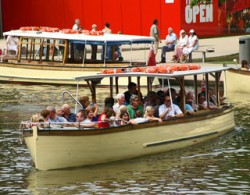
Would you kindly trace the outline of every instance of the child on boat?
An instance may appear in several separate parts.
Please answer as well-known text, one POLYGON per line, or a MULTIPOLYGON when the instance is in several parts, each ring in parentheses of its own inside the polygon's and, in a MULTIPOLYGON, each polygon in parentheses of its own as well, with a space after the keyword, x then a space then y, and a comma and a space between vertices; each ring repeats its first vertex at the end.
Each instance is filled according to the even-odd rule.
POLYGON ((154 116, 154 112, 155 112, 153 107, 151 106, 147 106, 145 110, 145 113, 144 118, 148 119, 150 121, 155 121, 162 122, 162 119, 158 118, 154 116))

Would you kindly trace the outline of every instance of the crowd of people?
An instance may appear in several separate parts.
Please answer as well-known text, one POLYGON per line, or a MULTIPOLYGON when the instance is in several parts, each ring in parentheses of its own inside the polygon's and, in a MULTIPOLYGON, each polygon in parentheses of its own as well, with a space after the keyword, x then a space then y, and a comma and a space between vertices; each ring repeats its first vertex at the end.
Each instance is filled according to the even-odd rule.
POLYGON ((30 122, 60 123, 62 123, 67 126, 71 121, 76 127, 91 128, 108 128, 113 126, 117 126, 129 124, 137 124, 149 121, 156 121, 160 123, 164 120, 167 120, 174 117, 183 117, 186 115, 191 115, 199 110, 214 109, 219 109, 212 89, 208 89, 208 94, 209 100, 206 100, 206 90, 202 89, 201 93, 199 93, 197 103, 195 100, 193 92, 187 92, 186 94, 180 90, 178 94, 175 88, 170 88, 164 91, 162 90, 156 91, 149 91, 147 95, 143 98, 141 93, 138 92, 136 83, 130 82, 128 85, 128 90, 123 93, 117 94, 115 99, 111 97, 104 98, 104 109, 99 113, 99 104, 90 101, 88 96, 83 96, 78 99, 82 107, 76 114, 72 113, 69 105, 65 104, 57 108, 50 106, 38 113, 33 115, 30 122), (180 108, 182 94, 185 96, 185 114, 180 108), (209 101, 209 107, 207 106, 209 101))
MULTIPOLYGON (((161 57, 161 63, 165 63, 166 61, 166 52, 170 52, 173 51, 173 56, 172 61, 179 63, 180 62, 186 62, 190 53, 195 50, 199 49, 199 40, 197 35, 193 28, 189 32, 189 37, 186 33, 185 30, 181 29, 179 36, 179 40, 173 30, 172 26, 168 28, 168 33, 165 40, 165 43, 162 48, 161 57)), ((150 29, 150 36, 155 38, 154 46, 154 50, 156 56, 157 55, 159 46, 159 43, 161 43, 160 36, 160 32, 158 26, 158 20, 154 19, 152 25, 150 29)))

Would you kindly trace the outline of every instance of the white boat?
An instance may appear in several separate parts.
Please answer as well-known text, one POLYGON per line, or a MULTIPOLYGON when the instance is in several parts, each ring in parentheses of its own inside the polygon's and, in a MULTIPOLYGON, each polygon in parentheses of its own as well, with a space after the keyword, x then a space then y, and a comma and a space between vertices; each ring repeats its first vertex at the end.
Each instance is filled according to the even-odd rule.
MULTIPOLYGON (((207 110, 199 111, 192 115, 188 115, 181 118, 174 118, 165 120, 161 123, 155 122, 147 122, 136 125, 129 124, 129 125, 116 126, 105 129, 85 129, 74 127, 59 127, 55 128, 51 127, 41 128, 34 126, 31 128, 23 128, 22 131, 23 138, 30 152, 36 168, 40 170, 48 170, 97 164, 128 159, 151 154, 161 153, 194 145, 220 136, 233 129, 235 125, 234 118, 233 106, 229 105, 222 105, 219 110, 207 110)), ((179 71, 169 74, 134 72, 130 72, 115 74, 101 74, 77 77, 77 93, 78 95, 79 85, 86 81, 91 89, 93 100, 96 100, 96 87, 101 79, 107 78, 111 81, 110 90, 111 95, 119 91, 118 87, 113 88, 113 84, 117 84, 120 82, 113 82, 114 77, 116 81, 123 77, 128 78, 136 76, 138 83, 140 87, 140 78, 144 77, 148 78, 148 90, 151 90, 150 78, 156 77, 162 79, 167 79, 170 84, 170 79, 174 78, 178 80, 181 87, 185 88, 185 77, 193 76, 195 85, 194 92, 197 101, 197 75, 204 75, 208 84, 208 75, 211 74, 215 76, 216 90, 216 94, 219 95, 219 79, 222 72, 229 68, 223 67, 203 67, 198 70, 179 71)), ((184 101, 180 107, 184 112, 184 101)), ((220 104, 218 97, 216 102, 220 104)), ((26 123, 23 123, 24 127, 26 123)))
MULTIPOLYGON (((153 37, 130 35, 111 34, 109 35, 91 35, 84 33, 78 34, 66 34, 65 30, 57 33, 57 29, 51 28, 46 30, 51 32, 45 32, 36 28, 30 28, 36 30, 22 30, 25 28, 21 28, 21 30, 14 30, 3 33, 4 37, 13 36, 19 37, 19 49, 17 55, 9 55, 8 52, 0 56, 0 82, 39 84, 58 84, 71 85, 75 83, 74 77, 99 73, 105 68, 126 68, 139 65, 142 66, 146 66, 148 58, 146 54, 144 59, 134 60, 134 50, 138 44, 142 45, 141 47, 149 51, 150 45, 154 41, 153 37), (102 59, 104 60, 98 59, 100 52, 98 51, 97 59, 92 59, 82 56, 87 56, 86 51, 91 50, 91 46, 99 46, 99 51, 103 46, 104 48, 111 47, 112 49, 112 55, 110 60, 102 59), (116 59, 114 50, 116 45, 127 45, 126 48, 128 50, 127 54, 122 61, 116 59), (86 49, 81 49, 81 53, 76 58, 75 54, 78 52, 73 45, 80 44, 86 49)), ((1 51, 7 50, 3 44, 2 46, 1 51)))
POLYGON ((250 81, 250 71, 244 70, 237 68, 239 69, 234 68, 230 68, 226 73, 227 83, 227 89, 229 93, 246 93, 250 94, 250 89, 249 85, 250 81))

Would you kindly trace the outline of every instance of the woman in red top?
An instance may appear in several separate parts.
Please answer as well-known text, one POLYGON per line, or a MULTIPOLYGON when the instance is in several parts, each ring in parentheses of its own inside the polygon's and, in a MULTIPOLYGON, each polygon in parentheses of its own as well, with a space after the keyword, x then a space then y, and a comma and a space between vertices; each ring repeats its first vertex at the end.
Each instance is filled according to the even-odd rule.
POLYGON ((98 119, 98 128, 106 128, 110 127, 110 123, 113 121, 109 119, 111 116, 114 116, 114 112, 112 108, 108 107, 105 107, 103 112, 100 115, 98 119))

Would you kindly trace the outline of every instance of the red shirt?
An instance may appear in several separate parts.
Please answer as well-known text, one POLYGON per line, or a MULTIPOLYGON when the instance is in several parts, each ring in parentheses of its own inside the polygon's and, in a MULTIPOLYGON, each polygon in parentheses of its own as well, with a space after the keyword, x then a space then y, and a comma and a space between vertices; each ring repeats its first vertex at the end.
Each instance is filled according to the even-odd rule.
POLYGON ((109 123, 107 122, 102 121, 101 119, 104 114, 105 118, 107 118, 107 115, 104 113, 103 113, 101 114, 100 115, 98 119, 98 128, 108 128, 109 127, 109 123))

